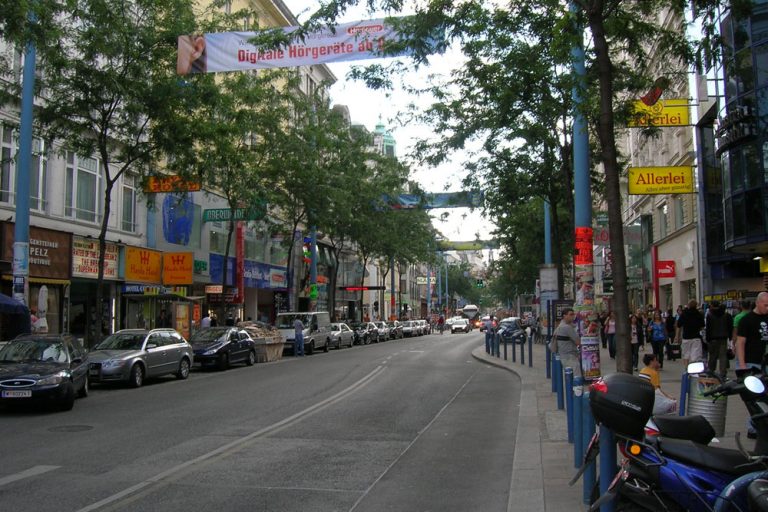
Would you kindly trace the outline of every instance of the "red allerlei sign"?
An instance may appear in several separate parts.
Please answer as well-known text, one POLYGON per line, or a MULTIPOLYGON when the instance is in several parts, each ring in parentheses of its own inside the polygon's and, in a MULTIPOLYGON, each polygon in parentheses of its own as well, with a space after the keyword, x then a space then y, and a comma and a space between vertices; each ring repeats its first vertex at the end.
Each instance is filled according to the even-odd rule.
POLYGON ((574 264, 579 265, 588 265, 593 264, 594 260, 593 251, 593 229, 590 227, 575 227, 574 246, 574 264))
POLYGON ((672 278, 676 277, 676 268, 675 261, 671 260, 660 260, 656 262, 656 275, 658 279, 667 278, 672 278))

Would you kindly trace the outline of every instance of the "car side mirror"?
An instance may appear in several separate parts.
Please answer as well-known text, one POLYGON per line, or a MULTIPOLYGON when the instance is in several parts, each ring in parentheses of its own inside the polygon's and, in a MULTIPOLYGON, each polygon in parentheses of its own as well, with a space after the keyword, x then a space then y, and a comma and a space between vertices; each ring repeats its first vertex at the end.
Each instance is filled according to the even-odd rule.
POLYGON ((146 348, 147 349, 157 348, 157 343, 151 342, 149 343, 147 343, 146 348))

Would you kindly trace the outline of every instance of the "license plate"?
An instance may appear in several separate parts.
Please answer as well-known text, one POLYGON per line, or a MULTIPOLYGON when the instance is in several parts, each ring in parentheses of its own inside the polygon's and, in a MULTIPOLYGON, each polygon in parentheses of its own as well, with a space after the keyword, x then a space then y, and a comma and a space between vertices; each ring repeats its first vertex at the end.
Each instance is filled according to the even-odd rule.
POLYGON ((5 390, 1 392, 3 398, 28 398, 32 396, 32 390, 5 390))

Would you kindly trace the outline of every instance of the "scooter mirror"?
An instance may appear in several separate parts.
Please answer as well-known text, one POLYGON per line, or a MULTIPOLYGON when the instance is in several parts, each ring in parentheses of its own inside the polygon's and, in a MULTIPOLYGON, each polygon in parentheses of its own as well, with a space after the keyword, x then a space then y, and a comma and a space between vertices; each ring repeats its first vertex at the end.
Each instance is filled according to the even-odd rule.
POLYGON ((751 392, 757 394, 762 394, 765 390, 765 386, 761 379, 755 376, 749 375, 744 380, 744 384, 747 389, 751 392))
POLYGON ((705 370, 705 366, 703 362, 693 362, 688 365, 687 369, 687 373, 690 374, 699 374, 704 372, 705 370))

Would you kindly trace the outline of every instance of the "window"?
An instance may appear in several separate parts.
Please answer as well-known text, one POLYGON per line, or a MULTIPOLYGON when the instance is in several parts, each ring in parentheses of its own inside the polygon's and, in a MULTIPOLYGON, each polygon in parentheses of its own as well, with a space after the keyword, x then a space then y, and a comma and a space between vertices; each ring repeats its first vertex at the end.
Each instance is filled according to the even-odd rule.
POLYGON ((29 184, 30 190, 30 210, 46 211, 47 207, 47 154, 46 145, 42 139, 36 138, 33 142, 32 152, 30 166, 29 184))
POLYGON ((0 158, 0 202, 6 203, 10 203, 13 196, 11 188, 11 178, 15 168, 13 162, 15 151, 15 146, 13 143, 13 131, 11 127, 7 126, 2 126, 2 148, 0 158))
POLYGON ((69 217, 91 222, 96 222, 100 221, 101 205, 103 198, 103 187, 100 162, 93 158, 76 157, 73 152, 67 152, 65 215, 69 217))
MULTIPOLYGON (((0 138, 0 202, 4 203, 15 204, 15 190, 16 182, 15 177, 16 167, 15 163, 18 151, 17 134, 13 127, 5 125, 0 127, 2 134, 0 138)), ((32 142, 32 154, 30 160, 29 184, 30 196, 29 208, 32 210, 45 211, 47 204, 47 192, 46 188, 47 178, 47 146, 41 138, 34 138, 32 142)))
POLYGON ((121 228, 123 231, 134 232, 136 228, 136 199, 135 176, 131 175, 125 175, 123 180, 122 203, 122 221, 121 228))

